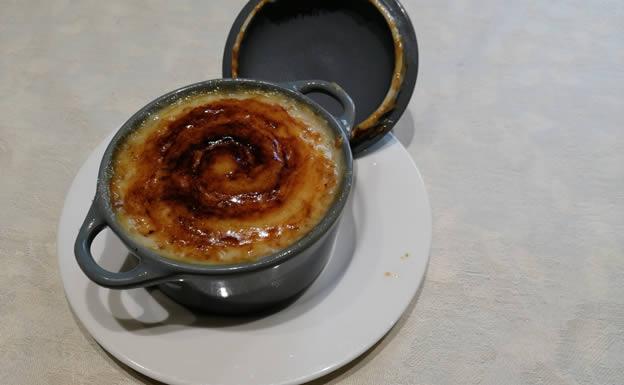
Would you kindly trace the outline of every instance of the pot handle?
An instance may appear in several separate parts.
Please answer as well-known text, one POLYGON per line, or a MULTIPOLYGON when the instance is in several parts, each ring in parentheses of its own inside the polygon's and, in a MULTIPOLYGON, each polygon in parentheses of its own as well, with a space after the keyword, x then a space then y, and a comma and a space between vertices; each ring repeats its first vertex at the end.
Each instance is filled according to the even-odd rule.
POLYGON ((101 214, 96 199, 93 202, 77 236, 74 248, 75 257, 78 264, 87 277, 97 284, 101 286, 113 289, 125 289, 148 286, 164 281, 173 274, 161 268, 157 268, 151 265, 141 258, 139 264, 129 271, 119 272, 112 272, 103 268, 95 261, 91 252, 91 246, 94 239, 107 225, 107 223, 101 214))
POLYGON ((355 118, 355 105, 348 93, 336 83, 319 80, 303 80, 284 83, 280 84, 284 87, 304 95, 314 91, 323 93, 337 100, 343 108, 343 112, 338 116, 336 117, 347 137, 351 138, 351 134, 355 118))

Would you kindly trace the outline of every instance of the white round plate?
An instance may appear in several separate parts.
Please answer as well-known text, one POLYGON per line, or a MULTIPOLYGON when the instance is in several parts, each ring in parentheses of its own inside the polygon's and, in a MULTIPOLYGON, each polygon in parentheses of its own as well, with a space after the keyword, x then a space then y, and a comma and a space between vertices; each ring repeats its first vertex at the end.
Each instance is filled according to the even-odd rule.
MULTIPOLYGON (((61 276, 69 303, 77 317, 100 345, 123 363, 152 378, 171 384, 295 384, 315 379, 336 369, 359 356, 384 336, 400 317, 416 293, 423 278, 427 263, 431 236, 431 213, 425 189, 419 172, 405 149, 392 135, 388 135, 375 148, 356 160, 354 189, 342 219, 329 263, 314 284, 292 304, 276 313, 252 318, 228 318, 197 315, 174 303, 155 289, 109 290, 96 285, 86 278, 75 262, 73 251, 74 240, 94 196, 99 163, 110 137, 97 147, 79 171, 68 193, 60 220, 57 244, 61 276)), ((127 257, 127 251, 111 231, 105 229, 93 243, 93 255, 106 268, 119 270, 127 257)))

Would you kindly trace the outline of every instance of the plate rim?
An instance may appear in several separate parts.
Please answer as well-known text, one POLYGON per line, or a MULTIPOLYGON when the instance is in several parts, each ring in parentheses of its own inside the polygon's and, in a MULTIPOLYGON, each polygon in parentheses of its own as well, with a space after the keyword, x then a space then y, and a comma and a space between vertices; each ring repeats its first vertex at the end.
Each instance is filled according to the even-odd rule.
MULTIPOLYGON (((380 332, 358 349, 353 349, 352 353, 343 357, 324 368, 296 378, 274 383, 276 385, 300 384, 320 378, 348 364, 364 354, 380 341, 394 328, 398 321, 406 315, 406 311, 414 300, 418 299, 417 295, 424 281, 430 259, 432 236, 432 212, 425 184, 421 173, 412 157, 407 150, 393 134, 389 133, 380 141, 373 146, 377 150, 369 149, 355 159, 365 156, 370 152, 382 150, 385 146, 398 146, 398 150, 406 157, 422 189, 423 206, 427 212, 424 216, 426 221, 426 241, 422 272, 418 278, 418 283, 411 292, 406 303, 401 305, 401 312, 386 328, 379 328, 380 332)), ((63 286, 63 290, 70 309, 76 320, 103 349, 124 365, 141 374, 161 382, 171 384, 190 384, 184 380, 173 375, 168 376, 141 365, 130 357, 101 338, 90 323, 83 320, 72 303, 72 296, 68 291, 64 270, 65 260, 69 257, 63 257, 61 237, 68 229, 62 228, 68 214, 66 207, 71 204, 70 199, 71 192, 75 189, 78 177, 83 171, 89 160, 100 147, 105 148, 106 144, 112 136, 114 131, 96 145, 79 168, 66 191, 65 197, 57 226, 57 255, 59 266, 59 272, 63 286)))

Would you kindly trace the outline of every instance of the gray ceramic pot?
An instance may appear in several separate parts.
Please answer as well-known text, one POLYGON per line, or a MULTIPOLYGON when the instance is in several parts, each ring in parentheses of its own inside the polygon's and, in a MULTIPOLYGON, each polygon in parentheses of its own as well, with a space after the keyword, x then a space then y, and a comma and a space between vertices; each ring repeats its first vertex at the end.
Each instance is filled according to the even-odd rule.
POLYGON ((302 81, 279 84, 243 79, 219 79, 201 82, 175 90, 154 100, 131 117, 119 130, 106 149, 99 169, 96 196, 76 239, 75 254, 78 264, 86 275, 98 285, 114 289, 124 289, 157 285, 161 290, 175 301, 192 308, 219 313, 246 313, 256 311, 285 303, 307 288, 321 272, 329 257, 329 248, 335 236, 335 228, 343 210, 352 186, 352 155, 348 138, 354 119, 354 104, 348 95, 337 85, 322 81, 302 81), (337 198, 322 221, 300 240, 289 247, 252 263, 225 265, 205 265, 186 263, 166 258, 136 242, 118 223, 111 207, 109 185, 114 151, 130 132, 136 129, 147 116, 176 100, 198 91, 208 91, 216 89, 225 90, 232 88, 244 88, 278 92, 309 106, 328 121, 335 135, 342 139, 342 150, 345 168, 337 198), (108 225, 140 262, 131 270, 122 272, 111 272, 98 265, 93 258, 90 250, 93 239, 108 225), (337 118, 304 95, 313 91, 322 92, 338 100, 345 109, 337 118))

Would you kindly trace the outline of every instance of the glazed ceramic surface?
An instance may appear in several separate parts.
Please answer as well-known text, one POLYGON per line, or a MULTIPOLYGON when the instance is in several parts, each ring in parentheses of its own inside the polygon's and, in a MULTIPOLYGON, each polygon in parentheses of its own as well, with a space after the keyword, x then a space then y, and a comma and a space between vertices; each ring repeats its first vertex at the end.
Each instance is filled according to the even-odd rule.
POLYGON ((162 291, 175 300, 192 308, 214 313, 231 314, 249 313, 284 304, 311 284, 325 266, 329 256, 329 248, 335 236, 335 228, 348 198, 352 184, 352 157, 348 136, 354 120, 354 104, 346 93, 336 84, 321 81, 307 80, 278 84, 242 79, 217 79, 197 83, 175 90, 160 97, 145 106, 124 123, 110 141, 103 155, 97 174, 97 188, 94 199, 76 239, 74 250, 78 264, 88 277, 101 286, 118 289, 159 285, 162 291), (341 157, 344 168, 339 181, 336 197, 321 221, 300 239, 287 247, 254 262, 225 265, 202 265, 176 261, 161 256, 157 251, 141 245, 121 227, 111 206, 109 190, 113 156, 118 146, 152 114, 175 101, 199 92, 238 90, 243 89, 276 92, 306 105, 327 122, 340 146, 341 157), (110 228, 123 242, 131 253, 126 264, 132 266, 120 272, 112 272, 100 266, 94 259, 90 250, 93 239, 105 228, 110 228), (335 98, 343 107, 343 111, 333 116, 304 95, 312 91, 323 92, 335 98))
MULTIPOLYGON (((366 0, 346 1, 324 0, 290 1, 251 0, 242 9, 231 27, 224 50, 222 69, 224 77, 239 77, 279 81, 287 81, 301 79, 322 79, 337 82, 349 93, 356 105, 356 123, 350 139, 355 155, 383 137, 400 119, 408 105, 415 87, 418 70, 418 48, 415 31, 407 12, 397 0, 366 0)), ((322 95, 311 96, 331 113, 336 107, 335 101, 322 95)))

